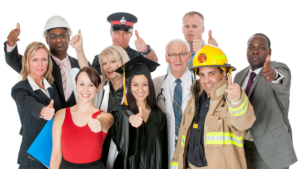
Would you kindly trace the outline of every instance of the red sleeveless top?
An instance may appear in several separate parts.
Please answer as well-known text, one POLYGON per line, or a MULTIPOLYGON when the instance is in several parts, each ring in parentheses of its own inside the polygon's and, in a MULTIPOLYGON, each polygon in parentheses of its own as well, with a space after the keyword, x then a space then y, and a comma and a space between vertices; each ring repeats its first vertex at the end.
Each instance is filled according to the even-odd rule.
MULTIPOLYGON (((96 161, 100 159, 102 152, 102 148, 105 138, 107 134, 102 131, 96 133, 92 132, 87 123, 85 126, 81 127, 76 126, 72 119, 70 108, 66 108, 66 112, 64 121, 62 127, 61 139, 62 153, 64 159, 69 162, 76 163, 88 163, 96 161)), ((95 113, 94 113, 92 117, 95 118, 102 112, 101 110, 95 113)))

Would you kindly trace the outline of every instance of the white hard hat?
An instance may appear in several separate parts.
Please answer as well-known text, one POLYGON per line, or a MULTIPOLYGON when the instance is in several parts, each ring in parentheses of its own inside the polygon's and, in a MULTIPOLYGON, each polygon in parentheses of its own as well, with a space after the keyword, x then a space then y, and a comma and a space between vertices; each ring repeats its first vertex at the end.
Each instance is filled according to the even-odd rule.
POLYGON ((49 29, 58 28, 66 28, 68 30, 68 34, 71 35, 72 33, 72 31, 67 22, 63 17, 59 16, 53 16, 49 18, 45 25, 44 31, 43 34, 44 37, 47 37, 47 32, 49 29))

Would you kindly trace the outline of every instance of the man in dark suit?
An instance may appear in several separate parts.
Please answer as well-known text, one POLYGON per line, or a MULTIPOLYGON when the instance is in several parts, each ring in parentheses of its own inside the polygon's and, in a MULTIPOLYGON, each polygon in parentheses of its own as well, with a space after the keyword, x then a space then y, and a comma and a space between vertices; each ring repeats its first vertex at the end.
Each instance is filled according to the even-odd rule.
MULTIPOLYGON (((79 68, 78 60, 70 56, 69 56, 67 52, 69 45, 70 36, 72 32, 67 22, 63 17, 58 16, 54 16, 49 18, 45 25, 44 36, 49 47, 51 55, 51 59, 53 63, 53 67, 52 74, 54 78, 54 82, 57 87, 58 93, 59 98, 61 102, 63 108, 72 106, 76 104, 76 102, 72 88, 71 80, 70 75, 70 70, 73 68, 79 68)), ((22 55, 19 54, 18 49, 16 43, 20 39, 18 37, 20 34, 20 26, 18 22, 16 29, 12 30, 8 36, 7 40, 4 44, 5 57, 7 64, 20 74, 22 67, 22 55)))
POLYGON ((292 139, 292 129, 288 119, 289 103, 291 79, 291 72, 287 65, 279 62, 270 61, 271 53, 271 43, 268 37, 263 34, 260 33, 252 35, 248 41, 247 58, 250 65, 236 74, 234 82, 240 85, 245 91, 254 109, 256 120, 251 129, 246 132, 244 146, 248 169, 285 169, 297 161, 297 158, 294 149, 292 139))

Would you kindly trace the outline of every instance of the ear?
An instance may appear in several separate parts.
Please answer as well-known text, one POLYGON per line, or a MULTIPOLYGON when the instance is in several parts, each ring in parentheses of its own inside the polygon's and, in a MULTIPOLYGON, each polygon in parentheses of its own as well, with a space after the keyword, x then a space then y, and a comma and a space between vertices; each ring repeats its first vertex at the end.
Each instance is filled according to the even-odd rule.
POLYGON ((132 33, 130 33, 130 39, 132 37, 132 33))
POLYGON ((202 34, 203 34, 205 30, 205 26, 203 26, 202 30, 202 34))
POLYGON ((70 41, 70 35, 68 35, 68 41, 70 41))
POLYGON ((101 85, 100 83, 97 89, 97 93, 101 87, 101 85))
POLYGON ((166 63, 169 63, 168 57, 166 53, 165 55, 166 63))
POLYGON ((223 79, 227 77, 226 72, 227 71, 223 71, 222 74, 223 79))
POLYGON ((191 56, 191 52, 188 52, 188 62, 190 60, 191 56))
POLYGON ((272 51, 271 47, 269 50, 269 55, 271 55, 272 51))
POLYGON ((51 43, 47 41, 50 39, 48 39, 48 35, 45 39, 47 44, 49 45, 51 43))

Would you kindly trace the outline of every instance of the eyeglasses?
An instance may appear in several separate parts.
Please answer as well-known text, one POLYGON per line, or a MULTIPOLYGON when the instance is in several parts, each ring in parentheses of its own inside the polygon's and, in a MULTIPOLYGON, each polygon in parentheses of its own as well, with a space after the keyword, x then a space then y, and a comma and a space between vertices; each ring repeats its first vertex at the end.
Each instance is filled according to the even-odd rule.
POLYGON ((59 37, 61 39, 65 39, 69 36, 65 34, 60 34, 62 35, 50 35, 49 38, 53 40, 58 38, 59 37))
POLYGON ((187 57, 185 56, 189 53, 180 53, 178 54, 167 54, 168 56, 169 57, 173 59, 178 57, 176 56, 179 56, 181 58, 187 57))

